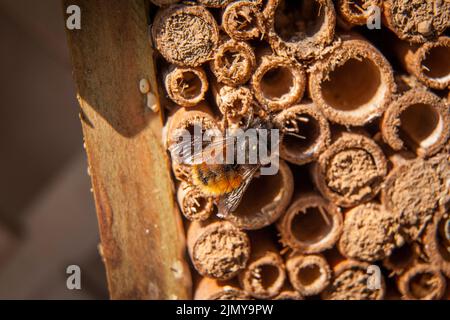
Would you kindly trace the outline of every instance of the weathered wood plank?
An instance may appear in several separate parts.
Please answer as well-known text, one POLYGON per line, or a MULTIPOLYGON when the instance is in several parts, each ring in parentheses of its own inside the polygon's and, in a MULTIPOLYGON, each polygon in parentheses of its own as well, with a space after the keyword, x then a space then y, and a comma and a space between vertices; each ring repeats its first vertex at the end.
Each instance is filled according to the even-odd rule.
POLYGON ((184 259, 185 243, 182 225, 174 199, 167 155, 161 145, 162 122, 160 116, 145 106, 145 97, 140 93, 138 84, 141 78, 149 79, 153 92, 157 95, 152 49, 148 38, 147 5, 146 0, 63 0, 64 10, 68 5, 77 4, 81 9, 81 30, 67 30, 69 47, 72 55, 75 79, 77 86, 81 111, 82 124, 95 199, 103 252, 111 299, 148 299, 190 298, 191 279, 184 259))

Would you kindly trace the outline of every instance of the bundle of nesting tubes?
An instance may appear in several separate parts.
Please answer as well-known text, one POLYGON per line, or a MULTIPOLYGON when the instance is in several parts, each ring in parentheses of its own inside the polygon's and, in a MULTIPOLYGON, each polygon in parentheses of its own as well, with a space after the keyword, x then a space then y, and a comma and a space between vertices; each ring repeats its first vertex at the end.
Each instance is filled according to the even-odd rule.
POLYGON ((449 136, 450 40, 447 29, 450 25, 450 1, 390 0, 240 0, 202 0, 194 1, 152 0, 156 13, 152 18, 152 41, 158 52, 157 67, 166 119, 164 144, 169 149, 175 142, 174 134, 179 129, 191 130, 198 125, 205 129, 244 128, 250 114, 269 118, 280 128, 293 134, 284 135, 279 146, 280 164, 276 175, 254 175, 237 208, 225 216, 218 215, 217 200, 193 184, 191 166, 174 162, 172 166, 178 203, 185 220, 188 250, 194 274, 194 298, 199 299, 404 299, 450 299, 450 193, 449 136))

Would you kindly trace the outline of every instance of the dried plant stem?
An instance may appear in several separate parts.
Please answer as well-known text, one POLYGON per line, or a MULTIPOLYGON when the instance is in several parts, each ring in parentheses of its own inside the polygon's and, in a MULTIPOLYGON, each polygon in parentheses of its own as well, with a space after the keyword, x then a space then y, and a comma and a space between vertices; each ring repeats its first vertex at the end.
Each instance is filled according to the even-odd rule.
POLYGON ((357 1, 353 0, 338 0, 337 3, 336 8, 340 18, 342 18, 345 23, 351 26, 361 25, 365 25, 368 20, 370 12, 369 7, 380 7, 381 3, 381 0, 361 0, 357 1))
POLYGON ((450 63, 447 62, 450 61, 450 37, 441 36, 434 41, 429 41, 423 44, 418 45, 410 44, 405 41, 393 41, 395 52, 405 70, 419 79, 422 83, 431 88, 441 90, 450 86, 450 63))
POLYGON ((352 260, 345 260, 336 265, 333 270, 334 272, 334 276, 329 287, 322 293, 321 297, 326 300, 379 300, 383 299, 386 290, 383 276, 381 274, 380 285, 379 289, 375 286, 369 287, 370 282, 369 278, 371 275, 367 272, 370 265, 367 263, 359 262, 352 260))
POLYGON ((313 101, 322 111, 329 120, 346 126, 359 126, 367 124, 382 115, 388 104, 395 89, 395 83, 391 66, 384 56, 373 46, 368 42, 354 35, 341 35, 342 43, 333 51, 315 64, 311 70, 309 82, 309 91, 313 101))
POLYGON ((193 264, 196 269, 201 275, 220 280, 227 280, 232 278, 245 268, 250 255, 250 243, 246 234, 227 221, 212 220, 203 222, 194 221, 189 225, 187 233, 187 240, 188 250, 193 264))
POLYGON ((440 200, 443 196, 442 185, 438 174, 431 164, 423 159, 407 160, 398 161, 398 158, 394 163, 394 168, 392 169, 384 182, 384 186, 381 195, 381 201, 385 208, 394 214, 400 224, 400 232, 408 240, 415 240, 419 238, 426 226, 432 219, 440 200))
POLYGON ((295 105, 284 110, 277 115, 274 120, 278 127, 283 128, 284 134, 280 148, 280 154, 283 159, 295 164, 300 165, 314 161, 330 144, 330 130, 328 122, 321 112, 317 109, 313 103, 302 103, 304 104, 295 105))
POLYGON ((253 95, 250 89, 244 86, 236 87, 232 87, 215 83, 212 86, 212 91, 220 111, 223 116, 224 121, 227 125, 227 127, 240 128, 246 126, 250 117, 254 112, 255 103, 253 95))
POLYGON ((204 98, 209 86, 208 80, 206 75, 202 68, 198 67, 194 68, 190 67, 178 67, 172 66, 168 71, 165 76, 164 82, 166 90, 171 100, 180 106, 185 107, 191 107, 195 106, 205 99, 204 98))
POLYGON ((180 2, 180 0, 149 0, 156 5, 161 6, 166 6, 180 2))
POLYGON ((416 264, 421 254, 421 250, 417 242, 406 242, 401 244, 392 251, 390 255, 383 260, 383 266, 387 269, 391 271, 391 274, 398 275, 402 274, 412 266, 416 264))
POLYGON ((330 282, 331 276, 331 270, 325 258, 320 255, 297 255, 288 258, 286 262, 286 266, 291 284, 302 296, 310 296, 319 294, 327 287, 330 282))
POLYGON ((208 198, 201 194, 198 190, 194 188, 186 182, 182 182, 178 187, 177 196, 178 203, 183 214, 187 219, 192 221, 195 220, 203 221, 207 219, 214 213, 215 207, 212 198, 208 198))
POLYGON ((203 277, 198 283, 194 293, 194 299, 197 300, 248 300, 250 297, 239 287, 237 282, 233 280, 223 281, 212 279, 207 277, 203 277))
POLYGON ((230 221, 241 229, 252 230, 260 229, 273 223, 284 213, 290 202, 293 194, 293 190, 294 186, 292 173, 288 165, 280 159, 278 174, 274 175, 262 175, 253 179, 243 197, 241 202, 236 211, 224 217, 230 221))
POLYGON ((398 151, 408 146, 413 151, 420 156, 429 156, 435 154, 444 146, 450 135, 450 115, 448 107, 439 97, 427 90, 422 88, 414 88, 402 94, 390 104, 383 116, 381 124, 381 132, 384 140, 392 148, 398 151))
POLYGON ((217 124, 208 105, 202 104, 194 107, 184 108, 185 107, 179 108, 168 118, 165 130, 166 132, 164 140, 165 146, 169 147, 178 141, 179 135, 183 130, 193 134, 196 129, 203 133, 205 130, 218 128, 217 124))
POLYGON ((234 0, 197 0, 197 2, 207 7, 216 8, 222 8, 226 6, 231 2, 234 0))
POLYGON ((264 106, 273 111, 278 111, 288 107, 294 104, 302 99, 305 90, 306 80, 306 76, 302 66, 294 60, 270 54, 271 53, 265 53, 258 57, 258 67, 253 75, 251 83, 256 99, 264 106))
POLYGON ((450 2, 446 1, 434 1, 410 0, 385 0, 383 3, 383 23, 389 28, 401 39, 416 43, 422 43, 428 40, 435 38, 444 32, 450 23, 450 2))
POLYGON ((301 60, 314 58, 320 56, 325 47, 333 41, 336 19, 334 6, 331 0, 269 0, 265 8, 264 13, 267 20, 268 30, 267 38, 273 49, 277 54, 287 56, 294 56, 301 60))
POLYGON ((286 278, 285 268, 283 260, 279 254, 279 251, 272 238, 270 233, 266 230, 250 232, 252 252, 248 264, 244 271, 239 274, 239 280, 243 289, 253 297, 260 299, 269 299, 275 297, 280 293, 286 278))
POLYGON ((231 86, 237 86, 246 83, 251 77, 256 65, 256 60, 254 52, 251 46, 245 42, 232 40, 225 40, 218 48, 213 59, 210 63, 210 67, 218 82, 231 86))
POLYGON ((322 153, 312 169, 313 180, 316 186, 323 195, 339 206, 348 207, 354 206, 367 201, 375 197, 380 190, 387 172, 387 161, 382 151, 374 141, 364 135, 357 133, 351 133, 343 132, 326 151, 322 153))
POLYGON ((436 266, 429 264, 417 264, 406 271, 403 275, 398 278, 398 287, 402 295, 402 299, 415 300, 434 300, 442 298, 445 292, 446 282, 444 277, 436 266))
MULTIPOLYGON (((204 104, 201 104, 194 107, 185 108, 183 107, 176 109, 169 117, 163 130, 163 142, 166 149, 178 142, 183 133, 194 133, 197 131, 203 133, 207 130, 218 130, 218 125, 212 114, 212 112, 208 105, 204 104)), ((191 167, 172 158, 172 170, 176 179, 180 181, 191 183, 191 167)))
POLYGON ((378 204, 374 203, 366 203, 353 208, 346 212, 343 227, 343 231, 338 244, 339 251, 347 258, 371 262, 383 259, 391 254, 397 243, 402 243, 404 239, 398 239, 398 225, 393 215, 378 204))
POLYGON ((334 245, 340 236, 342 229, 342 216, 338 208, 318 195, 310 194, 302 194, 294 200, 280 220, 277 225, 281 238, 281 243, 294 251, 302 253, 318 253, 330 248, 334 245))
POLYGON ((251 1, 235 1, 227 6, 222 15, 222 26, 225 32, 232 38, 238 40, 249 40, 261 37, 264 32, 263 16, 256 3, 251 1))

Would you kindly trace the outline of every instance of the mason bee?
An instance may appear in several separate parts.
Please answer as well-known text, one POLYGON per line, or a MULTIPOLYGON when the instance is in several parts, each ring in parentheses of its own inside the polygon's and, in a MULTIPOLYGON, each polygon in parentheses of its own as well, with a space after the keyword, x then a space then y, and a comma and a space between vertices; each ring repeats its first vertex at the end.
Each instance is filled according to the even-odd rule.
POLYGON ((191 169, 191 183, 206 196, 215 198, 219 216, 225 216, 236 210, 245 192, 253 178, 263 166, 267 166, 277 154, 279 140, 278 132, 270 120, 264 120, 260 117, 252 118, 248 122, 245 129, 235 129, 230 134, 216 133, 210 143, 206 143, 197 135, 182 140, 168 147, 174 161, 189 165, 191 169))

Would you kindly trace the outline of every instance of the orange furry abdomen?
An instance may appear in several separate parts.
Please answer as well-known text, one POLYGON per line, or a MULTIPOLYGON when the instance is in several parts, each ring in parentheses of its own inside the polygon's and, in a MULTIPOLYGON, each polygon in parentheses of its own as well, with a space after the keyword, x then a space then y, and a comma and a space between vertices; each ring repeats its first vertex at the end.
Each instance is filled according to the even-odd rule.
POLYGON ((236 189, 240 186, 243 181, 241 176, 237 170, 224 170, 224 166, 220 165, 208 165, 203 163, 198 165, 194 165, 192 168, 192 176, 193 182, 200 190, 204 194, 208 196, 218 196, 229 193, 236 189))

